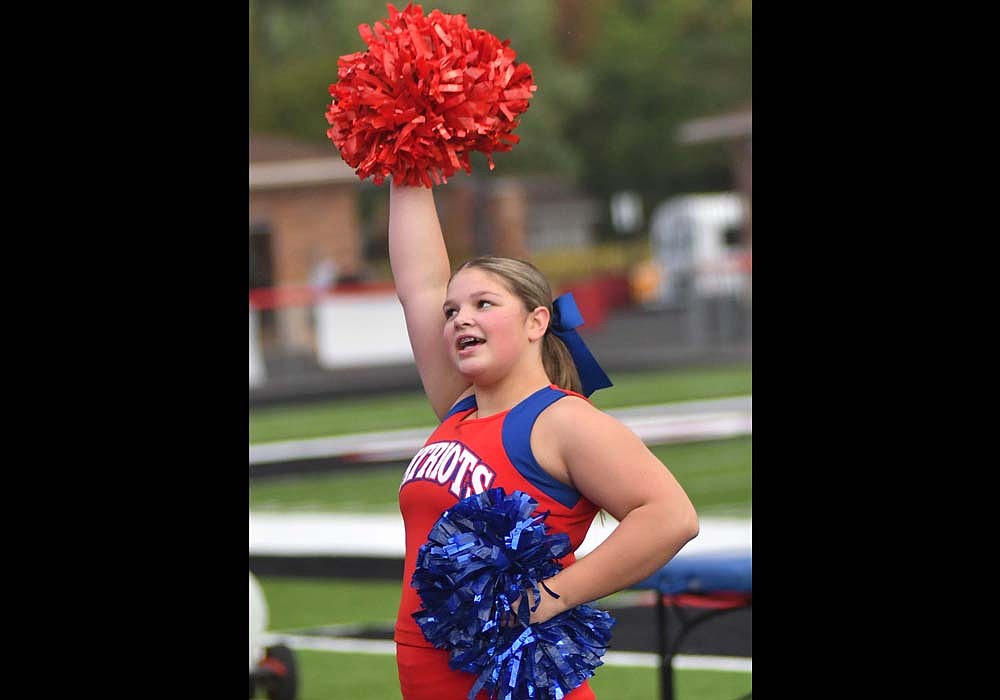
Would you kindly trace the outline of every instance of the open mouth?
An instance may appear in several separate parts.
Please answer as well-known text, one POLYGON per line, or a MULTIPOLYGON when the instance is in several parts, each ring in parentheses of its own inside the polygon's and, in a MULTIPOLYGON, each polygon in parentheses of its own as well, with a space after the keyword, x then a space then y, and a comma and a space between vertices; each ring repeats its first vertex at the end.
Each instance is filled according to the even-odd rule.
POLYGON ((464 350, 477 345, 485 343, 485 340, 474 336, 465 335, 459 337, 456 342, 457 348, 460 350, 464 350))

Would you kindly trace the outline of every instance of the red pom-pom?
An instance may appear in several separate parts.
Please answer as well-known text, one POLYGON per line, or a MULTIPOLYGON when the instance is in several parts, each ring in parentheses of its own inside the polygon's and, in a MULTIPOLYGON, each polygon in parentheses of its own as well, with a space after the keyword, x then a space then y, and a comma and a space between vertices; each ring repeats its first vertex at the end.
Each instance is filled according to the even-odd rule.
POLYGON ((443 183, 460 168, 471 173, 470 151, 485 152, 492 171, 494 164, 491 153, 509 151, 520 138, 513 133, 536 88, 529 64, 515 62, 516 52, 488 31, 469 28, 465 15, 451 15, 434 10, 424 17, 422 6, 409 4, 402 13, 388 3, 389 17, 373 25, 361 24, 358 29, 369 50, 339 57, 337 82, 328 87, 333 99, 325 115, 331 127, 326 133, 361 179, 372 176, 377 185, 390 173, 398 185, 430 185, 443 183))

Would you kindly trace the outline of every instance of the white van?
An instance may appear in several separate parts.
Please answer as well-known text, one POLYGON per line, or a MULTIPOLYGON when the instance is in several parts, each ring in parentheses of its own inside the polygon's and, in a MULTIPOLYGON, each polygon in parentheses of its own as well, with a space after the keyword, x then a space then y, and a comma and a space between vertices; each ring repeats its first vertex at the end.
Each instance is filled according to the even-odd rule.
POLYGON ((745 215, 742 198, 736 193, 687 194, 672 198, 658 205, 650 217, 650 242, 653 261, 657 268, 657 292, 651 295, 654 303, 664 306, 687 307, 694 302, 709 299, 731 299, 748 302, 750 298, 749 250, 743 245, 741 233, 745 215))

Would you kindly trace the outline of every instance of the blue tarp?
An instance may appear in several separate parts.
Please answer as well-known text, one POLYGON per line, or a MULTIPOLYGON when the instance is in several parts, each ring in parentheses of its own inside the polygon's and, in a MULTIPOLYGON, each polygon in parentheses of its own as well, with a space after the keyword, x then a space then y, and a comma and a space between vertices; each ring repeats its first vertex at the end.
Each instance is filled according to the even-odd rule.
POLYGON ((752 593, 752 553, 727 553, 686 555, 679 555, 658 571, 646 579, 632 586, 633 589, 653 589, 665 594, 708 594, 718 592, 741 592, 752 593))

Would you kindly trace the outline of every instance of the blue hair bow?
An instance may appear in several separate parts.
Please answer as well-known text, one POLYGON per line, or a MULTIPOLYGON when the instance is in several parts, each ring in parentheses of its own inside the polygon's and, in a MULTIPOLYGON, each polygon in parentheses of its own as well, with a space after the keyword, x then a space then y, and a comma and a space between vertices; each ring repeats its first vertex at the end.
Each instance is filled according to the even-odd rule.
POLYGON ((571 293, 565 293, 553 301, 553 312, 549 328, 567 347, 572 357, 582 383, 582 394, 588 397, 597 390, 614 385, 585 344, 582 338, 575 329, 584 324, 584 320, 571 293))

